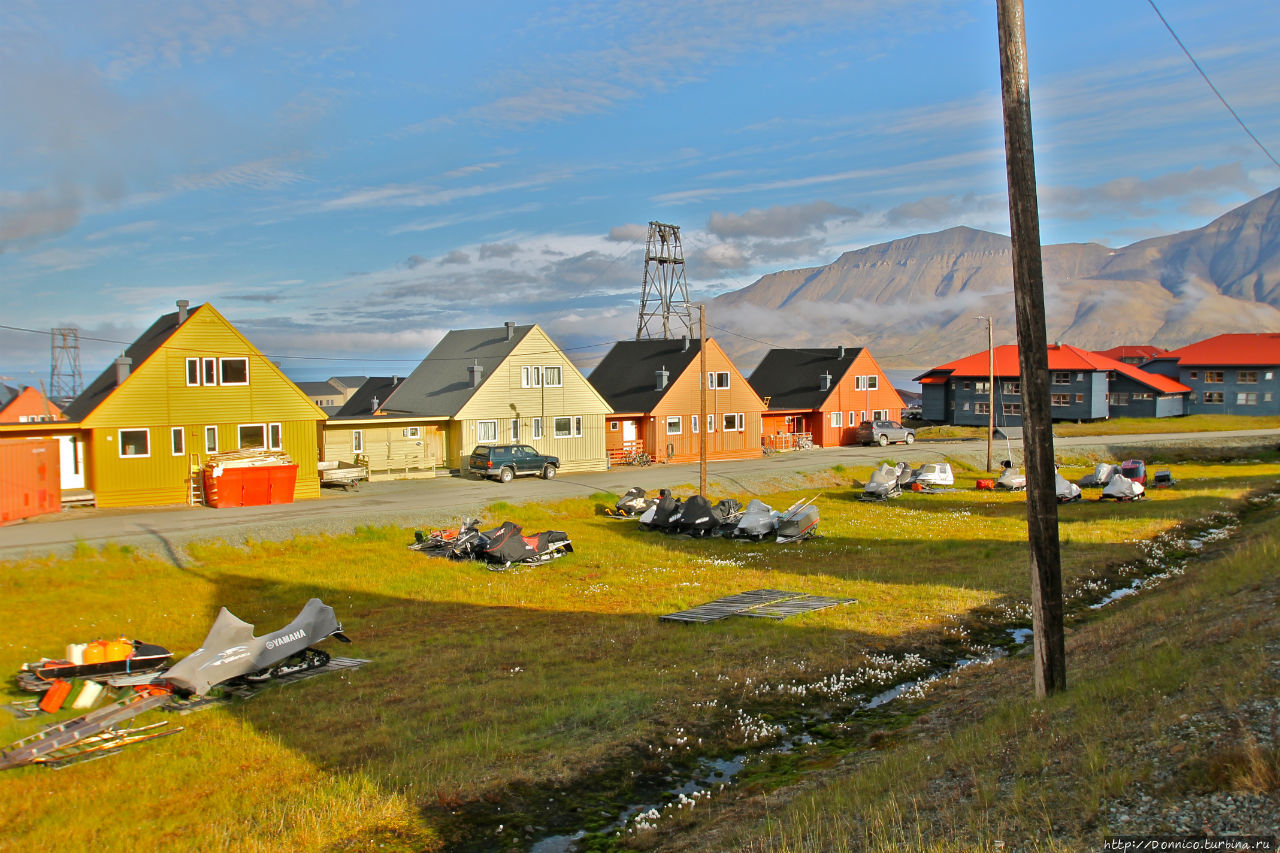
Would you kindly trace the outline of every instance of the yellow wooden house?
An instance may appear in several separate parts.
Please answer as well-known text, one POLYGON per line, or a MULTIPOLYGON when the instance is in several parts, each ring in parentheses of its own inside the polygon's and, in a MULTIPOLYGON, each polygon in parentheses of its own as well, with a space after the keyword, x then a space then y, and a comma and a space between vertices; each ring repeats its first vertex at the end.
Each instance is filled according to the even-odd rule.
POLYGON ((450 331, 409 376, 382 387, 382 394, 357 393, 325 426, 325 458, 353 461, 362 448, 371 468, 378 470, 376 460, 385 447, 393 464, 414 453, 422 454, 423 465, 438 465, 441 471, 465 468, 468 455, 477 444, 521 443, 560 458, 562 472, 603 470, 608 466, 605 448, 605 416, 612 409, 540 326, 506 323, 504 327, 450 331))
POLYGON ((294 499, 318 498, 319 437, 325 415, 280 370, 208 303, 189 310, 187 300, 179 300, 177 312, 162 316, 64 410, 79 431, 84 453, 85 484, 101 507, 175 504, 191 502, 199 469, 212 453, 253 447, 286 452, 298 466, 294 499))

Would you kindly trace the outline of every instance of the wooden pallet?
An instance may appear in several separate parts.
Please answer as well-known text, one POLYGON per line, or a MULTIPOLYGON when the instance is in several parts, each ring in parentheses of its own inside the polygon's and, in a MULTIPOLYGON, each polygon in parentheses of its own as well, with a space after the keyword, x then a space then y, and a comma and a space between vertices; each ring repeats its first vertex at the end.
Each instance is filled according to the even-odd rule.
POLYGON ((760 589, 728 596, 686 610, 660 616, 659 620, 687 623, 703 623, 715 621, 738 615, 779 620, 795 615, 842 604, 853 603, 854 599, 832 598, 778 590, 760 589))

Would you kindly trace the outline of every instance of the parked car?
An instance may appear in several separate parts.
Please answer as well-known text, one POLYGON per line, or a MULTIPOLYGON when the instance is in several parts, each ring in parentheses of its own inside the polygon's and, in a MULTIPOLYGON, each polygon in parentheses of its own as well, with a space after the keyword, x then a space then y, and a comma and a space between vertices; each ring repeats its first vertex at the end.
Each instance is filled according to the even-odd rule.
POLYGON ((903 427, 900 423, 892 421, 864 421, 859 424, 856 433, 857 441, 865 446, 877 443, 882 446, 900 442, 910 445, 915 441, 915 433, 913 429, 903 427))
POLYGON ((551 479, 556 476, 560 462, 558 457, 542 454, 529 445, 479 445, 474 448, 468 462, 468 472, 505 483, 517 476, 539 475, 545 479, 551 479))

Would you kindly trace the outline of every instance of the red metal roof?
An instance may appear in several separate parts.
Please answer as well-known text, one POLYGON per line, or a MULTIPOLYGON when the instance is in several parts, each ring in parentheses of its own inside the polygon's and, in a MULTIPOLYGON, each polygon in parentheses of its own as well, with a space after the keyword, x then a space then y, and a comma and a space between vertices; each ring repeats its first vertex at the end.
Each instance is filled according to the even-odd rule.
POLYGON ((1151 345, 1122 345, 1101 351, 1094 351, 1101 355, 1118 360, 1122 360, 1126 358, 1135 358, 1148 359, 1162 354, 1167 351, 1163 348, 1151 345))
POLYGON ((1218 335, 1165 353, 1161 358, 1175 358, 1182 366, 1199 366, 1236 365, 1249 366, 1280 365, 1280 333, 1229 333, 1218 335))
MULTIPOLYGON (((1115 371, 1163 393, 1182 393, 1191 391, 1187 386, 1161 375, 1147 372, 1107 356, 1063 344, 1048 346, 1048 370, 1053 371, 1115 371)), ((953 377, 984 378, 988 376, 988 352, 983 351, 931 369, 930 374, 917 379, 923 384, 937 384, 953 377)), ((1020 376, 1017 345, 1002 345, 994 349, 994 373, 997 378, 1014 378, 1020 376)))

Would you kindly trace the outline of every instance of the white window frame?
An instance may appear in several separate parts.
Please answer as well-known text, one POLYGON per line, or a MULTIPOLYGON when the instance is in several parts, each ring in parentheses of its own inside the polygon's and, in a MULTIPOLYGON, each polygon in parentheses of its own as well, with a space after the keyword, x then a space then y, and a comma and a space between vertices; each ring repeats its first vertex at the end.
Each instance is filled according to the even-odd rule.
POLYGON ((533 417, 531 423, 531 440, 539 440, 543 438, 543 425, 541 417, 533 417))
POLYGON ((707 374, 707 388, 712 390, 721 389, 726 389, 730 387, 730 371, 709 371, 707 374))
POLYGON ((699 415, 695 414, 690 416, 690 430, 691 434, 698 434, 700 427, 699 415))
POLYGON ((186 358, 186 386, 191 387, 200 386, 202 376, 201 361, 198 357, 186 358))
POLYGON ((207 425, 204 429, 204 442, 205 452, 209 454, 217 453, 219 448, 218 429, 217 425, 207 425))
POLYGON ((1071 373, 1066 371, 1053 371, 1051 377, 1051 385, 1071 385, 1071 373))
POLYGON ((150 439, 149 428, 127 428, 117 430, 117 443, 118 454, 120 458, 130 459, 139 458, 148 458, 151 456, 150 451, 150 439), (141 433, 145 437, 146 453, 124 453, 125 442, 123 437, 127 433, 141 433))
POLYGON ((583 436, 583 416, 573 416, 573 436, 579 438, 583 436))
POLYGON ((1258 401, 1258 396, 1257 392, 1237 392, 1236 397, 1236 405, 1240 406, 1249 405, 1257 405, 1258 401))
POLYGON ((716 421, 717 415, 709 413, 706 419, 704 426, 707 433, 714 433, 716 430, 716 421))
POLYGON ((407 427, 402 430, 402 437, 412 439, 421 437, 421 427, 415 426, 407 427))
POLYGON ((572 422, 573 420, 571 416, 557 416, 553 418, 553 436, 555 439, 568 438, 572 437, 572 422), (562 429, 562 421, 563 423, 563 432, 562 429))
POLYGON ((282 424, 277 422, 267 424, 267 449, 272 450, 282 450, 283 436, 282 424))
POLYGON ((682 416, 668 416, 666 420, 666 435, 679 435, 683 433, 683 420, 682 416))
POLYGON ((878 375, 874 374, 866 375, 866 390, 878 390, 878 375))
POLYGON ((745 419, 743 413, 724 413, 723 432, 741 431, 745 431, 745 419))
POLYGON ((1209 405, 1223 405, 1225 401, 1225 397, 1222 391, 1204 391, 1202 398, 1202 404, 1209 405), (1211 400, 1210 396, 1215 396, 1220 399, 1211 400))
POLYGON ((521 367, 521 388, 537 388, 541 387, 542 379, 540 367, 527 365, 521 367))
POLYGON ((176 456, 185 455, 185 430, 181 427, 171 427, 171 455, 176 456))
POLYGON ((476 424, 476 440, 478 444, 494 444, 498 443, 498 431, 496 418, 488 420, 478 420, 476 424))
POLYGON ((513 443, 517 443, 521 441, 520 436, 520 421, 517 417, 510 419, 510 438, 513 443))
POLYGON ((252 445, 251 448, 267 449, 267 429, 265 423, 249 423, 247 424, 237 424, 237 449, 244 449, 245 447, 243 431, 246 428, 255 428, 262 431, 262 443, 259 445, 252 445))
POLYGON ((830 412, 830 426, 833 428, 843 428, 843 413, 838 410, 830 412))
POLYGON ((228 386, 233 387, 249 385, 250 377, 250 370, 249 359, 246 357, 223 357, 218 359, 218 384, 222 386, 228 386), (226 378, 226 368, 228 364, 234 362, 242 362, 244 366, 244 379, 241 381, 228 381, 226 378))
POLYGON ((989 401, 975 401, 974 410, 975 414, 989 414, 990 410, 989 401))
POLYGON ((1258 381, 1258 371, 1254 370, 1250 371, 1242 370, 1237 370, 1237 384, 1256 384, 1258 381))
POLYGON ((611 431, 619 431, 620 427, 620 422, 616 420, 610 422, 609 426, 611 431))
POLYGON ((355 454, 361 454, 364 452, 363 441, 363 430, 352 430, 352 452, 355 454))
POLYGON ((1059 394, 1051 394, 1051 407, 1066 407, 1071 405, 1071 394, 1067 393, 1061 393, 1059 394))
POLYGON ((544 387, 563 387, 563 370, 561 366, 555 365, 542 367, 542 379, 544 387), (556 381, 551 381, 551 374, 554 370, 556 377, 556 381))
POLYGON ((848 413, 848 427, 855 427, 860 422, 856 418, 856 412, 851 409, 848 413))
MULTIPOLYGON (((854 375, 854 390, 865 390, 864 385, 864 381, 865 377, 861 375, 854 375)), ((967 382, 965 387, 967 388, 967 382)))
POLYGON ((202 363, 201 384, 208 386, 216 386, 218 374, 217 367, 217 359, 213 358, 202 358, 202 363))

